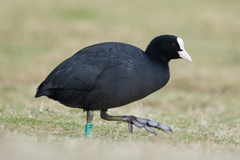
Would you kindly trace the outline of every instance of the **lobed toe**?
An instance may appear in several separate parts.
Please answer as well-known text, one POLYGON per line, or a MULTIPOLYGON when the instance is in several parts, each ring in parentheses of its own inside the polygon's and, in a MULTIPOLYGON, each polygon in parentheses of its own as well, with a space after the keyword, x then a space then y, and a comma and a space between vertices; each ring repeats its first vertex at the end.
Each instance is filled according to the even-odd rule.
POLYGON ((144 125, 135 120, 132 121, 135 126, 139 128, 145 127, 144 126, 144 125))

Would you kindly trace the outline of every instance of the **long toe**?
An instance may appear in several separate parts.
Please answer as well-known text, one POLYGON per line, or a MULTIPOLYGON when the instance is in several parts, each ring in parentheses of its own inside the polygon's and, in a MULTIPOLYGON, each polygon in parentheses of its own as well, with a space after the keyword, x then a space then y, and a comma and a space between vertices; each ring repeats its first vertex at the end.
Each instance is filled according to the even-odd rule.
POLYGON ((132 124, 137 127, 140 128, 144 128, 149 132, 153 133, 156 137, 157 136, 157 132, 153 129, 151 127, 159 129, 165 132, 170 131, 168 132, 173 132, 171 128, 167 126, 157 122, 147 119, 137 117, 133 116, 129 116, 128 121, 128 128, 130 133, 134 133, 133 132, 132 124))
POLYGON ((153 129, 146 125, 145 124, 145 129, 150 132, 154 134, 156 136, 157 136, 157 132, 153 129))
POLYGON ((141 123, 134 119, 132 121, 135 126, 139 128, 141 128, 145 126, 145 125, 141 123))
POLYGON ((169 127, 165 125, 161 124, 160 124, 157 126, 155 127, 157 128, 164 131, 168 131, 172 133, 173 133, 172 129, 169 127))

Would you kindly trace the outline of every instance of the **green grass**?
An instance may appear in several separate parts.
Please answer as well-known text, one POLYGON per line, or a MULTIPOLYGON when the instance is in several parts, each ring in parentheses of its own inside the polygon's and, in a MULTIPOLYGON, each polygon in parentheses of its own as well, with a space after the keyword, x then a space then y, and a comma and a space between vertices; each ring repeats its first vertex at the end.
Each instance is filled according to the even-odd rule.
POLYGON ((97 159, 137 159, 191 159, 238 159, 240 155, 240 107, 239 100, 240 88, 239 83, 240 53, 239 44, 240 40, 239 1, 207 0, 199 1, 191 0, 175 1, 112 1, 108 0, 96 1, 67 1, 57 0, 49 1, 45 0, 39 1, 21 0, 1 1, 0 10, 0 147, 0 154, 3 159, 67 159, 97 159), (134 135, 129 134, 125 123, 108 122, 101 119, 97 111, 93 120, 93 134, 91 140, 84 140, 85 113, 81 110, 68 108, 54 101, 44 98, 35 99, 34 97, 37 86, 41 83, 54 67, 83 47, 96 43, 108 41, 115 41, 128 43, 139 47, 144 50, 151 39, 158 35, 167 33, 177 35, 184 40, 186 49, 193 59, 193 64, 188 64, 181 60, 174 60, 170 62, 171 78, 166 87, 146 98, 123 107, 109 110, 110 114, 116 115, 129 114, 157 121, 172 127, 174 134, 168 134, 158 131, 158 138, 142 129, 134 128, 134 135))

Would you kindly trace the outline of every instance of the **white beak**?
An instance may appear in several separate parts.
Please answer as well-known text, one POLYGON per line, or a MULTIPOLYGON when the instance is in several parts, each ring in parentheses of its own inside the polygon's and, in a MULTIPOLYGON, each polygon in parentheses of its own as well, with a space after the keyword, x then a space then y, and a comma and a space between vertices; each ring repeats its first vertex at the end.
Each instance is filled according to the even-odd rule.
POLYGON ((188 53, 184 50, 180 51, 178 51, 178 53, 180 57, 188 62, 192 63, 192 60, 188 53))
POLYGON ((182 51, 178 51, 178 53, 180 57, 188 62, 192 63, 192 59, 191 58, 184 48, 184 43, 182 39, 178 37, 177 40, 180 47, 182 51))

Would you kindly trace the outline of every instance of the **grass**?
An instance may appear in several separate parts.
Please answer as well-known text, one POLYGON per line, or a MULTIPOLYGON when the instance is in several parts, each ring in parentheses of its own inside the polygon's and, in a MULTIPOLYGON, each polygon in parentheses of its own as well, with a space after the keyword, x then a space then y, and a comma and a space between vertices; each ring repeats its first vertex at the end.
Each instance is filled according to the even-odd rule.
POLYGON ((0 47, 0 154, 3 159, 41 159, 45 158, 72 159, 86 158, 91 159, 124 159, 149 159, 185 159, 189 158, 200 159, 238 159, 240 155, 240 110, 239 100, 240 88, 239 84, 240 52, 238 43, 240 40, 239 1, 192 1, 188 0, 178 1, 111 1, 107 0, 97 1, 48 1, 44 0, 40 1, 20 0, 22 1, 1 1, 0 12, 0 47), (172 127, 174 134, 168 134, 158 131, 158 138, 142 129, 134 128, 134 135, 128 134, 126 123, 107 122, 99 118, 99 112, 95 112, 94 123, 94 132, 91 140, 83 139, 85 119, 85 113, 80 110, 65 107, 58 103, 46 98, 34 99, 36 88, 54 67, 83 47, 96 43, 107 41, 117 41, 132 44, 144 49, 151 39, 159 34, 176 34, 184 40, 186 49, 193 59, 193 64, 188 64, 180 60, 175 60, 170 63, 171 78, 166 87, 146 98, 123 107, 109 110, 112 115, 130 114, 155 120, 172 127))

